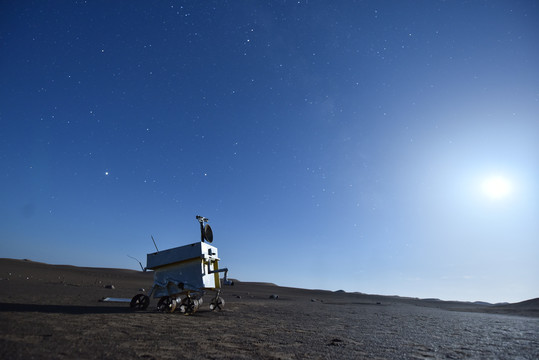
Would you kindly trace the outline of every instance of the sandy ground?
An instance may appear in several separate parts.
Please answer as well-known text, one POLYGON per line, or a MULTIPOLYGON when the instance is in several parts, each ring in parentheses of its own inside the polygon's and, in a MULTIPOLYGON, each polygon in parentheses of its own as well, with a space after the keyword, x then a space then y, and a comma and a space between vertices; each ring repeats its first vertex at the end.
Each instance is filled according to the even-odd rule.
POLYGON ((141 358, 146 359, 328 359, 455 359, 470 358, 539 359, 539 299, 503 306, 488 306, 466 303, 419 300, 415 299, 278 287, 270 284, 237 282, 223 291, 226 304, 224 311, 209 311, 209 295, 203 307, 197 313, 187 316, 177 313, 161 313, 156 310, 157 299, 152 299, 149 309, 139 312, 132 312, 127 304, 99 302, 103 297, 132 297, 143 288, 147 291, 153 284, 152 274, 128 270, 91 268, 51 265, 22 260, 0 259, 0 359, 73 359, 141 358), (277 300, 269 299, 273 293, 279 296, 277 300))

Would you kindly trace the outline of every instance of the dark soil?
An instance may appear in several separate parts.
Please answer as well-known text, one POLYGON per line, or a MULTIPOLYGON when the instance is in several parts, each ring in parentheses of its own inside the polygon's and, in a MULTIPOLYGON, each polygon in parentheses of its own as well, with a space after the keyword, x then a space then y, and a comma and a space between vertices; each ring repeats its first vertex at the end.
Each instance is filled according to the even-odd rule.
POLYGON ((155 311, 157 299, 153 299, 147 311, 133 312, 126 303, 99 302, 103 297, 130 298, 144 289, 146 293, 153 284, 152 274, 128 270, 91 268, 51 265, 22 260, 0 259, 0 359, 74 359, 142 358, 147 359, 304 359, 383 359, 474 358, 539 359, 539 308, 537 299, 522 303, 497 306, 392 297, 279 287, 271 284, 238 282, 222 291, 227 304, 223 311, 209 311, 209 294, 202 308, 188 317, 179 313, 162 313, 155 311))

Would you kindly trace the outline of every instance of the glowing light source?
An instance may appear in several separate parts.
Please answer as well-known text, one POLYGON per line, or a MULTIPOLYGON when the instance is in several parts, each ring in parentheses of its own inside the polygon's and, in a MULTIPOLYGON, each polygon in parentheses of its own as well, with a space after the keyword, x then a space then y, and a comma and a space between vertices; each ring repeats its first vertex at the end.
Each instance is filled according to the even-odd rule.
POLYGON ((482 189, 484 194, 490 198, 495 199, 500 199, 505 197, 509 195, 512 191, 512 186, 510 182, 505 178, 501 176, 493 176, 486 179, 482 184, 482 189))

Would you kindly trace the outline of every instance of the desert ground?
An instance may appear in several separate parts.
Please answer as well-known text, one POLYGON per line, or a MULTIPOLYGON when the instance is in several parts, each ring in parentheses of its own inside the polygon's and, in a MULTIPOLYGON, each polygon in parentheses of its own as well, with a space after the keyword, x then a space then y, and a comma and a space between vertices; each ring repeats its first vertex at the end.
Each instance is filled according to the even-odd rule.
POLYGON ((152 273, 120 269, 84 268, 62 265, 50 265, 26 260, 0 259, 0 359, 115 359, 119 358, 164 359, 446 359, 480 358, 539 359, 539 298, 520 303, 494 306, 482 304, 428 300, 280 287, 272 284, 235 281, 235 285, 222 289, 226 305, 222 311, 210 311, 207 298, 198 312, 187 316, 177 312, 163 313, 156 310, 157 299, 152 299, 147 311, 132 311, 127 303, 100 302, 105 297, 131 298, 138 293, 149 290, 153 283, 152 273))

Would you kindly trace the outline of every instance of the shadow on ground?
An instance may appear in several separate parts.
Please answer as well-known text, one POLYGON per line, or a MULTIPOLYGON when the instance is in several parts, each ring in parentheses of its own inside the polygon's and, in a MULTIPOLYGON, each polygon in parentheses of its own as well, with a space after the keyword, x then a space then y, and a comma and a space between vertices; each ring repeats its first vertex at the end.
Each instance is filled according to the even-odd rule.
POLYGON ((109 306, 92 306, 70 305, 50 305, 32 304, 10 303, 0 303, 0 312, 35 312, 46 313, 69 314, 100 314, 123 313, 131 313, 132 311, 129 307, 109 306))

